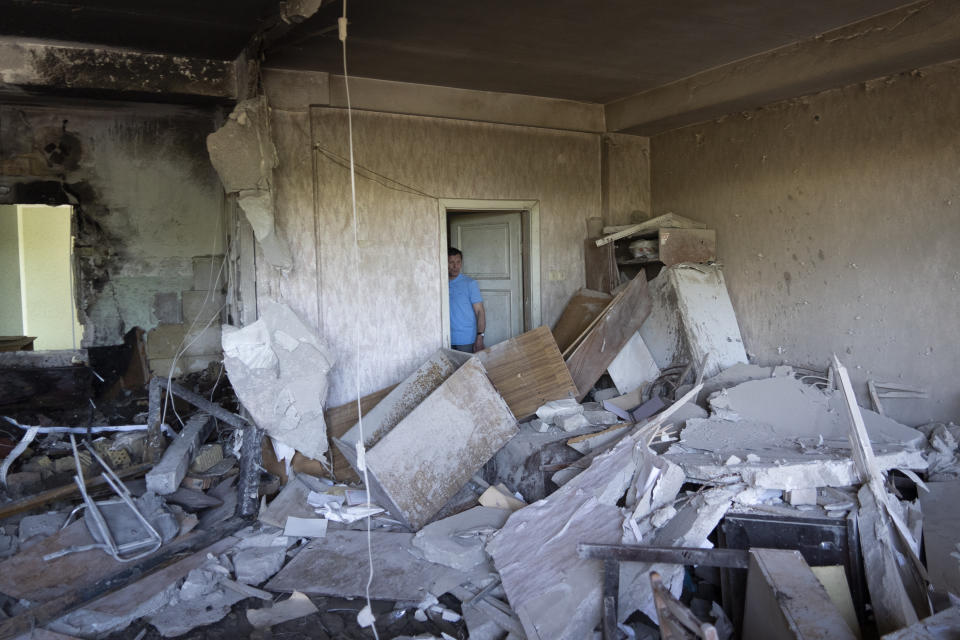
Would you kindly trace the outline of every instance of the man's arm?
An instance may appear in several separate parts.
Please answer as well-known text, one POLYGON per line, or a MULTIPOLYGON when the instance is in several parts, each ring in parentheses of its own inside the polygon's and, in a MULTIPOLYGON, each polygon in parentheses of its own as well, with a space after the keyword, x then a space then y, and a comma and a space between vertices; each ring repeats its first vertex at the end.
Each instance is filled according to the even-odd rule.
POLYGON ((474 346, 474 353, 483 350, 484 346, 484 336, 480 334, 485 333, 485 312, 482 300, 481 302, 473 303, 473 308, 476 318, 477 334, 474 346))

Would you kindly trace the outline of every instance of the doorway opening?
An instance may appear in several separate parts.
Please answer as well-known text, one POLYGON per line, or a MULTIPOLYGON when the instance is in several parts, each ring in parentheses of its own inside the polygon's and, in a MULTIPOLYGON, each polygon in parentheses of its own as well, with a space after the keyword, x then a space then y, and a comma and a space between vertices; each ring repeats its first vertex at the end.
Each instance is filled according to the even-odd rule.
POLYGON ((485 346, 489 347, 540 325, 539 203, 534 201, 467 200, 441 199, 441 256, 443 345, 450 345, 449 307, 446 247, 451 245, 463 252, 463 273, 477 281, 483 298, 486 318, 485 346))
POLYGON ((68 206, 22 205, 0 205, 0 301, 0 335, 17 343, 19 349, 38 350, 77 349, 81 343, 83 330, 78 318, 75 293, 72 224, 72 207, 68 206))

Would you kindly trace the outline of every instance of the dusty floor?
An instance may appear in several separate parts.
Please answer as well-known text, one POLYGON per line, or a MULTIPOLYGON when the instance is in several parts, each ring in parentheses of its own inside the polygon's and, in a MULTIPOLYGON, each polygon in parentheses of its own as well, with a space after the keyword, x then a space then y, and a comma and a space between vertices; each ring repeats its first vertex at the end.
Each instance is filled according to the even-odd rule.
MULTIPOLYGON (((268 604, 254 597, 237 603, 226 617, 218 623, 194 629, 188 633, 177 637, 183 640, 231 640, 245 638, 252 640, 264 640, 271 638, 290 640, 302 639, 323 640, 368 640, 374 637, 370 629, 361 629, 356 622, 356 613, 365 605, 361 599, 350 600, 315 596, 310 598, 320 611, 314 614, 265 629, 257 630, 250 625, 245 615, 247 608, 260 608, 268 604)), ((377 614, 377 631, 381 640, 387 640, 406 635, 430 634, 440 637, 441 631, 458 640, 467 640, 466 627, 462 621, 455 624, 441 620, 438 616, 425 622, 419 622, 414 619, 414 608, 395 610, 393 604, 388 602, 373 602, 373 609, 377 614)), ((108 636, 108 640, 134 640, 143 629, 147 631, 141 640, 159 640, 163 638, 147 621, 141 619, 136 621, 124 631, 108 636)), ((441 598, 441 604, 459 612, 456 599, 441 598)))

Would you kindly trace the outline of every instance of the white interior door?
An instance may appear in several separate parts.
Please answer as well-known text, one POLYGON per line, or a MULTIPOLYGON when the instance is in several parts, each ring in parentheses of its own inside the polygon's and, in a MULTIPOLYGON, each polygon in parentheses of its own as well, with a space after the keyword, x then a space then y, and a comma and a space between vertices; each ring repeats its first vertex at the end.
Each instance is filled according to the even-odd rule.
POLYGON ((521 214, 517 212, 503 213, 450 214, 448 218, 449 226, 449 244, 463 252, 463 273, 475 279, 478 283, 484 302, 486 325, 485 346, 491 346, 523 332, 521 230, 521 214))

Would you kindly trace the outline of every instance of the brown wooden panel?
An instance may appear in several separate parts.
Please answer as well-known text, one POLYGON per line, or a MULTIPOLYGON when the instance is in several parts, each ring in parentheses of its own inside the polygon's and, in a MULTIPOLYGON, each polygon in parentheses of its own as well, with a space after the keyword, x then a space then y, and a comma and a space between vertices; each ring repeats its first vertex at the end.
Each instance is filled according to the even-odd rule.
POLYGON ((568 303, 553 330, 553 335, 560 351, 564 352, 590 324, 597 317, 601 314, 613 298, 609 293, 581 288, 574 295, 568 303))
POLYGON ((646 278, 642 274, 632 280, 626 288, 617 295, 580 344, 567 359, 567 366, 578 390, 577 397, 580 401, 603 373, 630 337, 637 331, 651 311, 652 305, 646 278))
POLYGON ((712 229, 659 229, 659 259, 666 266, 686 262, 703 263, 716 261, 716 232, 712 229))
POLYGON ((613 244, 597 247, 594 239, 587 239, 584 243, 584 252, 586 283, 586 288, 607 293, 611 292, 619 283, 619 273, 615 257, 615 249, 613 244))
POLYGON ((544 325, 533 330, 484 350, 477 354, 486 369, 488 377, 506 402, 514 416, 520 419, 533 415, 537 409, 548 401, 565 398, 570 393, 576 393, 576 388, 551 332, 544 325))

